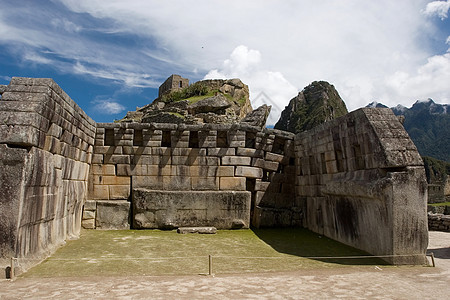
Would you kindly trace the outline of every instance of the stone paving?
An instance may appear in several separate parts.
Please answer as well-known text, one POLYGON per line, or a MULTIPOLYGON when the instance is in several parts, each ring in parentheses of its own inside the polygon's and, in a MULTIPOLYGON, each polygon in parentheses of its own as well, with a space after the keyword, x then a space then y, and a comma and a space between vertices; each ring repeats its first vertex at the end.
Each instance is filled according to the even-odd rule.
POLYGON ((441 299, 450 292, 450 232, 430 232, 429 252, 434 252, 436 259, 436 267, 391 267, 365 266, 361 267, 308 270, 301 270, 294 272, 272 273, 259 273, 205 276, 112 277, 78 278, 46 278, 42 279, 30 278, 20 278, 14 281, 0 280, 0 299, 203 299, 207 298, 224 299, 334 299, 338 298, 353 299, 441 299))

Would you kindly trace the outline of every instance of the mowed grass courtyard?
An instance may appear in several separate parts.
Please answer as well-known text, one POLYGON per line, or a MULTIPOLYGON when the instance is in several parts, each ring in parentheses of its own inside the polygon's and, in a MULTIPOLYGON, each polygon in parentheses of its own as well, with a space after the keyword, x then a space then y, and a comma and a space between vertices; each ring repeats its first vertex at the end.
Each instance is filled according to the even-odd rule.
POLYGON ((304 229, 283 228, 285 229, 220 230, 215 234, 179 234, 175 231, 145 230, 104 231, 96 230, 83 230, 79 239, 69 241, 50 257, 20 276, 24 277, 61 277, 114 276, 192 275, 209 273, 209 255, 212 255, 212 270, 213 274, 292 271, 311 268, 329 268, 346 266, 375 265, 384 265, 383 260, 372 257, 354 258, 356 256, 368 256, 368 254, 304 229))

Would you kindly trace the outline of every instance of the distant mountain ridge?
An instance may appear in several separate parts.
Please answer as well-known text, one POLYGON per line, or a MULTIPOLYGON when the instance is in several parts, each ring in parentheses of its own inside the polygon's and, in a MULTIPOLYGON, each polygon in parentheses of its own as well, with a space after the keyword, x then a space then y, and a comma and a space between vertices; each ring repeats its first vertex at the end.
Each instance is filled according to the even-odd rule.
MULTIPOLYGON (((450 104, 440 104, 436 103, 431 99, 424 101, 416 101, 410 108, 400 105, 391 108, 395 115, 401 115, 405 116, 404 127, 417 147, 419 152, 423 156, 429 156, 443 161, 450 162, 450 104)), ((365 107, 388 107, 380 103, 373 102, 365 107)))

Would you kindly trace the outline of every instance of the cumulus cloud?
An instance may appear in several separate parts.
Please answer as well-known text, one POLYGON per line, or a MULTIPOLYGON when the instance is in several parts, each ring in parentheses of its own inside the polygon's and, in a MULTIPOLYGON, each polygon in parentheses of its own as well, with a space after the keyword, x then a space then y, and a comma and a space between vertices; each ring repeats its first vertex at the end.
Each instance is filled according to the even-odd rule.
POLYGON ((429 58, 425 64, 418 68, 418 69, 415 73, 411 73, 399 71, 386 78, 386 86, 390 86, 392 88, 389 92, 393 95, 397 95, 400 97, 405 97, 405 95, 415 95, 415 100, 421 100, 430 98, 437 99, 442 102, 446 103, 450 103, 450 98, 448 92, 447 92, 450 80, 450 53, 445 53, 447 54, 433 56, 429 58))
POLYGON ((5 1, 0 12, 0 46, 17 56, 56 68, 63 73, 78 74, 110 82, 116 85, 158 87, 172 72, 188 77, 193 81, 206 77, 239 77, 250 86, 253 101, 262 92, 282 108, 296 92, 315 80, 326 80, 335 85, 351 111, 374 100, 393 106, 400 103, 406 105, 420 96, 449 98, 448 86, 438 91, 433 82, 450 81, 445 69, 447 56, 433 50, 429 37, 444 36, 443 43, 448 35, 429 16, 448 17, 448 1, 432 1, 422 0, 400 1, 385 0, 373 1, 347 0, 300 1, 246 0, 212 1, 208 0, 178 1, 175 6, 172 1, 140 0, 128 1, 54 0, 43 3, 31 2, 21 6, 5 1), (409 82, 428 83, 408 89, 409 82), (281 98, 282 89, 292 91, 281 98), (235 47, 246 44, 246 48, 235 47))
POLYGON ((102 100, 98 99, 93 101, 93 105, 94 110, 98 113, 104 114, 108 114, 110 115, 122 113, 125 109, 126 108, 115 100, 111 99, 102 100))
POLYGON ((446 0, 448 1, 434 1, 427 4, 425 9, 424 12, 426 15, 431 16, 437 15, 442 20, 446 19, 448 16, 448 12, 450 8, 450 0, 446 0))
POLYGON ((262 62, 262 56, 260 51, 248 48, 247 46, 242 45, 235 48, 227 59, 223 63, 220 69, 214 69, 208 72, 204 79, 215 79, 240 78, 243 82, 249 86, 250 92, 250 98, 253 108, 256 108, 263 104, 271 105, 272 109, 267 122, 268 126, 276 123, 280 116, 281 112, 288 103, 298 92, 296 88, 284 77, 282 73, 271 71, 264 69, 262 62))

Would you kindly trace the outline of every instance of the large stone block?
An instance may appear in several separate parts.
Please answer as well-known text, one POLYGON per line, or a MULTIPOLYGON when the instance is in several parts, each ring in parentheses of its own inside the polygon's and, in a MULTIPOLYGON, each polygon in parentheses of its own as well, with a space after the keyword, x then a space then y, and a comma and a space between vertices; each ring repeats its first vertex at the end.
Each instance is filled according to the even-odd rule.
POLYGON ((190 166, 190 175, 194 177, 215 177, 218 171, 219 166, 209 166, 205 165, 207 166, 190 166))
POLYGON ((250 166, 251 162, 251 157, 237 156, 223 156, 221 162, 222 160, 222 165, 235 165, 250 166))
POLYGON ((0 259, 3 258, 15 257, 16 253, 17 237, 17 227, 20 217, 19 213, 22 195, 21 191, 24 178, 23 178, 26 159, 27 157, 27 150, 10 148, 3 144, 0 144, 0 229, 0 259))
POLYGON ((133 228, 171 228, 197 226, 213 226, 219 229, 227 229, 236 228, 236 224, 241 224, 241 228, 248 228, 250 220, 250 202, 251 194, 248 192, 225 192, 203 191, 155 191, 144 189, 133 189, 133 228))
POLYGON ((130 193, 130 188, 131 188, 130 184, 126 185, 113 185, 109 186, 109 199, 115 200, 122 199, 120 200, 125 200, 129 199, 130 193))
POLYGON ((211 191, 219 190, 219 178, 217 177, 191 177, 192 190, 211 191))
POLYGON ((235 168, 234 166, 219 166, 217 170, 216 176, 221 177, 232 177, 234 176, 235 168))
POLYGON ((130 229, 129 219, 130 207, 130 202, 126 201, 97 201, 96 222, 96 228, 98 229, 117 230, 130 229))
POLYGON ((93 186, 92 190, 89 191, 90 197, 91 199, 96 200, 105 200, 109 199, 109 187, 106 185, 93 185, 93 186))
POLYGON ((242 191, 246 190, 246 178, 244 177, 220 177, 220 190, 242 191))
POLYGON ((263 177, 263 173, 262 169, 254 167, 238 166, 236 167, 235 176, 239 177, 256 178, 261 178, 263 177))

